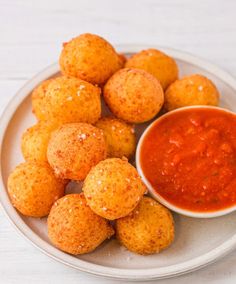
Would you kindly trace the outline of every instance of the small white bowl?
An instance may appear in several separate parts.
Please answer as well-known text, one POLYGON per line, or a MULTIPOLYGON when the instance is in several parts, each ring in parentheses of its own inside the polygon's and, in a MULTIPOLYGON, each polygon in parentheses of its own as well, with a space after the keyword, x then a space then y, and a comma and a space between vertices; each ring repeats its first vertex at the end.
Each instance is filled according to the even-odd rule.
POLYGON ((157 192, 145 176, 141 166, 140 159, 140 153, 143 141, 148 132, 152 129, 153 126, 157 124, 163 119, 177 112, 181 112, 186 110, 189 109, 214 109, 219 110, 236 115, 235 113, 227 109, 211 106, 202 106, 198 105, 200 106, 193 106, 183 107, 169 112, 161 116, 151 123, 146 129, 141 136, 137 146, 136 155, 136 166, 139 173, 143 181, 147 187, 151 196, 165 206, 171 210, 180 214, 191 217, 200 218, 210 218, 222 216, 232 212, 236 210, 236 205, 227 208, 209 212, 198 212, 185 209, 184 209, 173 204, 168 201, 159 194, 157 192))

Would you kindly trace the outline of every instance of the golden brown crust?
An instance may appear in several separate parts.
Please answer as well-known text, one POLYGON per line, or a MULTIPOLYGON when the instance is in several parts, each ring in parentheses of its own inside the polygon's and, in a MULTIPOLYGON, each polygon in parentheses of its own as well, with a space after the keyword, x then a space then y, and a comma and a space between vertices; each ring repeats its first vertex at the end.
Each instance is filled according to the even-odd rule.
POLYGON ((164 90, 173 82, 177 79, 178 79, 178 67, 174 59, 170 57, 164 53, 158 50, 154 49, 148 49, 140 52, 134 55, 126 61, 125 67, 131 68, 135 68, 144 70, 148 72, 157 78, 161 84, 164 90))
POLYGON ((112 220, 128 215, 135 207, 147 189, 142 182, 135 168, 125 160, 117 158, 110 158, 102 161, 94 167, 91 170, 86 178, 82 189, 85 195, 88 204, 95 213, 107 219, 112 220))
POLYGON ((26 162, 19 165, 14 170, 10 175, 8 179, 8 192, 12 202, 13 206, 17 208, 23 215, 34 217, 42 217, 47 216, 54 202, 58 199, 64 195, 65 182, 55 177, 53 172, 47 163, 26 162))
POLYGON ((106 239, 111 237, 114 233, 113 229, 106 220, 94 213, 87 204, 83 194, 70 194, 63 197, 54 204, 50 212, 48 219, 48 232, 50 240, 55 246, 64 251, 74 255, 87 253, 92 251, 106 239))
POLYGON ((104 98, 106 102, 113 114, 119 118, 131 123, 141 123, 149 120, 153 118, 160 110, 163 104, 164 100, 164 96, 162 88, 160 84, 156 78, 150 74, 143 70, 135 69, 124 68, 115 73, 107 82, 104 88, 104 98))
POLYGON ((59 61, 62 73, 69 76, 73 76, 95 84, 102 84, 106 82, 110 76, 120 68, 121 68, 122 62, 119 56, 114 49, 111 44, 101 37, 93 34, 86 33, 74 38, 64 45, 63 49, 61 53, 59 61))
POLYGON ((51 134, 58 126, 57 124, 53 123, 48 123, 45 121, 41 121, 29 128, 23 133, 21 141, 21 147, 22 153, 26 161, 32 161, 47 162, 47 149, 51 134))
POLYGON ((44 120, 50 121, 54 123, 68 123, 79 122, 94 123, 100 118, 101 114, 101 99, 100 97, 101 89, 89 83, 77 78, 68 77, 64 76, 61 76, 51 80, 49 85, 48 85, 42 102, 44 114, 44 120))
POLYGON ((32 110, 38 120, 46 120, 47 118, 47 103, 46 92, 50 83, 54 80, 52 79, 51 79, 43 81, 39 86, 36 87, 32 93, 32 110))
POLYGON ((54 170, 56 175, 61 178, 67 179, 78 180, 83 180, 86 176, 92 167, 96 165, 100 161, 106 158, 107 149, 106 148, 106 143, 103 135, 103 131, 89 124, 85 123, 71 123, 63 125, 53 133, 50 140, 48 145, 47 156, 49 163, 54 170))
POLYGON ((174 238, 174 225, 173 218, 169 210, 157 202, 153 199, 148 197, 143 197, 143 198, 135 209, 127 216, 120 219, 116 220, 116 236, 119 241, 123 245, 128 249, 136 253, 145 255, 150 254, 157 253, 162 250, 166 248, 173 242, 174 238))
POLYGON ((108 149, 108 153, 107 156, 110 157, 114 157, 121 158, 124 156, 128 158, 129 158, 134 154, 136 146, 136 140, 134 130, 134 126, 131 125, 119 119, 114 118, 110 117, 102 117, 95 125, 95 126, 103 130, 104 135, 107 145, 108 149))
POLYGON ((216 87, 213 82, 204 76, 197 74, 193 74, 195 75, 190 75, 186 76, 181 79, 176 81, 169 86, 165 93, 165 102, 164 106, 167 111, 172 110, 180 107, 196 105, 211 105, 216 106, 219 102, 219 93, 216 87))

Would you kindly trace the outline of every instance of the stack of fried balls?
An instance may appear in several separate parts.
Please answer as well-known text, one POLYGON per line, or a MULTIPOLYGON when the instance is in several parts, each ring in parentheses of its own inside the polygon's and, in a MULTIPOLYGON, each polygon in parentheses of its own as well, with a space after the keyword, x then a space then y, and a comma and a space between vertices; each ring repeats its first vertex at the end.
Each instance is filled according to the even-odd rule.
POLYGON ((174 240, 174 223, 170 211, 151 198, 143 195, 148 192, 135 168, 130 162, 134 155, 136 147, 135 124, 143 123, 155 118, 160 111, 169 111, 180 107, 199 104, 218 105, 219 95, 217 89, 209 79, 201 75, 195 74, 178 79, 178 68, 174 59, 155 49, 144 50, 128 58, 116 52, 112 45, 99 36, 87 33, 77 37, 64 44, 59 61, 61 74, 43 82, 32 92, 32 108, 38 122, 23 133, 21 147, 25 162, 17 166, 10 175, 8 181, 8 191, 12 204, 22 215, 38 218, 47 216, 48 232, 51 242, 58 248, 65 252, 76 255, 90 252, 97 248, 101 243, 115 235, 119 242, 129 250, 144 255, 156 253, 168 247, 174 240), (66 194, 65 190, 70 181, 83 182, 82 193, 66 194), (110 110, 111 116, 102 116, 101 99, 110 110))

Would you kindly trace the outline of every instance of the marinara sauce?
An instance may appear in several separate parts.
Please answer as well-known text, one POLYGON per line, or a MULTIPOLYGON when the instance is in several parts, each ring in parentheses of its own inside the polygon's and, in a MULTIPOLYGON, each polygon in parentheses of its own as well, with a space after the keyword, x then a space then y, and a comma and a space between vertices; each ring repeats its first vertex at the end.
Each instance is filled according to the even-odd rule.
POLYGON ((197 108, 193 109, 185 109, 175 112, 168 116, 162 118, 151 127, 144 138, 140 151, 140 164, 144 174, 156 191, 164 198, 171 203, 181 208, 199 212, 214 211, 227 208, 236 204, 236 115, 227 112, 223 110, 211 108, 197 108))

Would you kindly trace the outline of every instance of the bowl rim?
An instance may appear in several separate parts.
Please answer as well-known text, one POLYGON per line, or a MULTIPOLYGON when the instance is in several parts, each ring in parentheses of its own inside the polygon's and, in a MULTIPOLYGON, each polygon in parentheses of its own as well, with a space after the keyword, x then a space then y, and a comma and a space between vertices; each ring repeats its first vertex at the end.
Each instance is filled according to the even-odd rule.
POLYGON ((165 118, 170 117, 174 114, 178 112, 184 112, 188 110, 201 109, 206 109, 215 110, 223 112, 233 114, 236 118, 236 113, 228 109, 216 106, 195 105, 193 106, 187 106, 172 110, 160 116, 151 123, 145 130, 142 134, 137 145, 135 157, 136 165, 138 172, 142 179, 145 185, 146 185, 151 196, 165 206, 171 210, 179 214, 190 217, 197 218, 211 218, 223 216, 232 212, 236 210, 236 204, 226 208, 207 212, 202 211, 192 211, 189 209, 185 209, 173 204, 167 200, 157 192, 146 177, 144 173, 142 168, 140 159, 141 151, 142 144, 146 136, 153 127, 165 118))
MULTIPOLYGON (((33 245, 49 257, 75 269, 95 275, 113 279, 136 281, 146 281, 174 277, 196 270, 216 261, 218 258, 222 257, 231 251, 236 247, 236 234, 232 236, 223 243, 210 251, 203 254, 188 261, 183 262, 165 267, 138 269, 125 269, 108 267, 84 261, 62 252, 57 249, 42 239, 27 226, 12 206, 9 200, 2 176, 2 160, 0 166, 0 187, 5 190, 0 195, 0 201, 3 211, 11 223, 22 236, 33 245)), ((218 77, 229 86, 236 90, 236 80, 228 73, 217 66, 188 53, 169 48, 163 47, 153 44, 128 44, 124 45, 116 46, 119 52, 130 53, 134 53, 143 49, 152 48, 160 49, 176 59, 193 64, 218 77)), ((10 121, 18 107, 23 101, 41 81, 45 80, 59 72, 59 65, 56 63, 44 69, 31 79, 26 82, 23 86, 10 101, 3 112, 0 119, 0 137, 1 153, 5 133, 10 121)))

